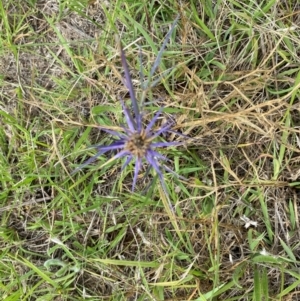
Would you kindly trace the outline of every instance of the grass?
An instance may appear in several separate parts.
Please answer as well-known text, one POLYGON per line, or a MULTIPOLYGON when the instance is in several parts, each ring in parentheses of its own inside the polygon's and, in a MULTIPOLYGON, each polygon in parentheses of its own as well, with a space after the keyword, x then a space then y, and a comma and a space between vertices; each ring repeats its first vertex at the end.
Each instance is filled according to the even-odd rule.
MULTIPOLYGON (((0 205, 0 300, 191 300, 195 301, 268 300, 298 300, 300 283, 299 264, 299 104, 300 71, 299 60, 300 31, 298 27, 300 7, 298 1, 210 1, 196 0, 180 4, 175 1, 45 1, 19 1, 5 0, 0 3, 0 205), (167 197, 154 173, 143 179, 146 169, 141 174, 136 192, 130 192, 134 166, 121 172, 122 162, 108 162, 110 155, 99 157, 97 162, 75 175, 69 175, 80 164, 95 154, 92 145, 111 143, 111 138, 101 128, 117 129, 123 118, 119 96, 129 101, 128 91, 122 82, 124 76, 115 34, 121 37, 139 100, 142 92, 139 83, 139 45, 142 49, 142 65, 147 78, 165 35, 179 12, 180 19, 163 56, 156 78, 163 76, 147 95, 148 120, 163 105, 163 115, 177 122, 174 129, 190 137, 183 146, 166 149, 162 153, 171 160, 170 168, 188 180, 184 181, 166 173, 167 197), (169 208, 168 197, 175 208, 173 213, 169 208)), ((176 139, 171 134, 168 140, 176 139)))

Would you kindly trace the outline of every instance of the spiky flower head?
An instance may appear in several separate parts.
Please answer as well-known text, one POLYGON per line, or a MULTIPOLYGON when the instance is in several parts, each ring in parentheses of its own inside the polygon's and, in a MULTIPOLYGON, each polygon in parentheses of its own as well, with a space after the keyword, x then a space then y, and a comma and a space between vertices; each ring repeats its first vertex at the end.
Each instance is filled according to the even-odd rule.
MULTIPOLYGON (((103 154, 109 151, 119 151, 108 161, 112 161, 123 157, 127 157, 122 167, 122 171, 131 161, 135 161, 134 175, 133 179, 132 190, 134 190, 137 180, 139 172, 142 166, 142 161, 145 160, 156 172, 165 187, 161 167, 168 171, 172 171, 168 167, 163 164, 160 164, 160 160, 164 161, 168 159, 155 150, 157 148, 178 145, 178 142, 159 142, 156 138, 163 134, 169 133, 172 126, 172 123, 163 124, 159 129, 154 130, 154 126, 160 115, 161 115, 162 109, 158 111, 147 125, 144 125, 143 120, 143 115, 140 110, 135 94, 124 51, 120 45, 120 47, 122 64, 125 75, 125 84, 129 91, 132 107, 133 115, 122 99, 120 100, 122 105, 127 127, 123 127, 123 132, 114 131, 106 129, 102 129, 117 138, 112 144, 105 146, 96 146, 98 151, 96 155, 92 157, 83 164, 74 170, 74 173, 94 161, 103 154)), ((145 86, 148 88, 150 84, 150 80, 158 66, 167 43, 173 31, 178 20, 178 17, 177 17, 166 37, 150 72, 149 80, 145 86)))

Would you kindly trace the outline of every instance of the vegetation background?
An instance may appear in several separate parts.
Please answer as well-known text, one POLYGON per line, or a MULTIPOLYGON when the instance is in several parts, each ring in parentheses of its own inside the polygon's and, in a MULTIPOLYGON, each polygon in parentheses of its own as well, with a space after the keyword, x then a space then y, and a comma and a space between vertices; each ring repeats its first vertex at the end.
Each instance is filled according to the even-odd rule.
MULTIPOLYGON (((300 300, 300 274, 299 269, 300 137, 299 91, 300 83, 300 3, 296 0, 267 1, 203 0, 180 1, 170 0, 83 1, 75 0, 1 0, 0 5, 0 294, 1 300, 191 300, 195 301, 218 300, 300 300), (116 35, 120 38, 126 54, 137 95, 141 94, 139 72, 141 64, 148 75, 167 32, 178 13, 180 18, 166 49, 156 76, 171 68, 148 94, 146 121, 162 106, 164 119, 175 121, 174 129, 190 137, 183 146, 165 149, 161 152, 171 161, 167 165, 187 181, 165 173, 168 196, 164 192, 154 173, 144 179, 146 168, 141 172, 136 193, 131 192, 133 166, 121 172, 122 162, 117 161, 100 168, 109 158, 109 154, 101 157, 94 163, 73 176, 69 175, 77 166, 95 154, 94 145, 107 144, 113 140, 100 127, 115 129, 124 121, 119 97, 128 98, 116 35), (175 212, 170 211, 166 201, 169 196, 175 212), (142 62, 139 58, 139 45, 142 50, 142 62)), ((177 140, 176 135, 169 135, 168 141, 177 140)))

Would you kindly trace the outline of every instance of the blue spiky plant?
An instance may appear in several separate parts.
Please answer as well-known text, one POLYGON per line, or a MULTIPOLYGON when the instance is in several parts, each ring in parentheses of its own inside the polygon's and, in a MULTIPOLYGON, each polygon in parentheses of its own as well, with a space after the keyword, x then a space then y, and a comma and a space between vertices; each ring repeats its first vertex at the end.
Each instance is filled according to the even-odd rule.
MULTIPOLYGON (((182 144, 179 142, 167 142, 157 141, 158 137, 167 133, 171 132, 172 123, 170 122, 163 125, 159 128, 154 130, 154 126, 162 112, 162 108, 157 111, 152 119, 148 124, 144 124, 143 117, 140 107, 136 98, 128 66, 123 49, 120 44, 121 60, 125 75, 124 85, 128 88, 131 100, 132 108, 126 106, 123 100, 120 100, 122 105, 124 115, 127 123, 127 127, 122 127, 123 131, 121 132, 104 129, 103 130, 117 138, 109 145, 103 145, 95 146, 98 150, 97 154, 75 169, 73 174, 94 161, 100 156, 109 151, 118 151, 109 161, 110 162, 123 157, 127 157, 122 167, 123 171, 131 161, 135 161, 134 176, 133 175, 132 191, 134 190, 137 180, 139 172, 142 166, 142 162, 145 161, 155 170, 165 191, 164 179, 162 169, 172 172, 165 164, 161 164, 160 161, 167 161, 166 157, 159 153, 156 149, 160 147, 167 147, 182 144)), ((150 71, 149 79, 143 87, 144 92, 151 86, 150 82, 159 64, 168 41, 178 21, 178 16, 166 36, 155 61, 150 71)), ((141 71, 141 82, 144 83, 144 77, 141 71)), ((141 104, 144 102, 144 96, 142 96, 141 104)))

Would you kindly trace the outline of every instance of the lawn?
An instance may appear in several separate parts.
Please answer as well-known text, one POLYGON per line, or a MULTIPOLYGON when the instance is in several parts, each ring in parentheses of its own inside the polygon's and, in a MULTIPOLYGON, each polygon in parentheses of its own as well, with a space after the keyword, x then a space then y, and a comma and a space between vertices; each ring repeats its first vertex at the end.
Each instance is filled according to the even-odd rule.
POLYGON ((77 300, 234 301, 300 300, 300 233, 299 228, 300 182, 300 3, 296 0, 267 1, 203 0, 180 1, 170 0, 110 0, 1 0, 0 5, 0 297, 4 301, 33 300, 43 301, 77 300), (118 137, 111 134, 123 133, 128 124, 128 115, 137 118, 129 79, 130 77, 145 128, 155 118, 152 130, 156 134, 167 124, 171 128, 154 138, 159 147, 151 160, 144 159, 136 168, 135 157, 129 162, 127 155, 115 159, 118 149, 101 153, 100 148, 115 144, 118 137), (121 47, 126 57, 129 70, 124 69, 121 47))

